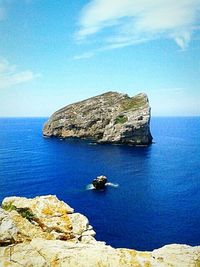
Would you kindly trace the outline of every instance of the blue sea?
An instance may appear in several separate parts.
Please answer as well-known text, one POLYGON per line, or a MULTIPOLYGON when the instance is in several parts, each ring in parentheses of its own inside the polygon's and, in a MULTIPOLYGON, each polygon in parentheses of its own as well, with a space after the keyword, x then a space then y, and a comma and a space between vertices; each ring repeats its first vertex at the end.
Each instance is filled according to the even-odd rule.
POLYGON ((61 140, 54 138, 42 138, 42 127, 47 118, 10 118, 0 119, 0 200, 7 196, 18 195, 16 196, 34 197, 39 195, 54 194, 60 199, 65 201, 77 211, 86 215, 97 233, 96 238, 116 247, 124 247, 142 250, 151 250, 170 243, 183 243, 194 245, 200 245, 200 117, 194 117, 172 118, 151 118, 151 130, 155 143, 148 147, 134 147, 122 145, 96 145, 86 141, 69 139, 61 140), (90 183, 97 175, 106 175, 110 183, 104 191, 91 190, 90 183))

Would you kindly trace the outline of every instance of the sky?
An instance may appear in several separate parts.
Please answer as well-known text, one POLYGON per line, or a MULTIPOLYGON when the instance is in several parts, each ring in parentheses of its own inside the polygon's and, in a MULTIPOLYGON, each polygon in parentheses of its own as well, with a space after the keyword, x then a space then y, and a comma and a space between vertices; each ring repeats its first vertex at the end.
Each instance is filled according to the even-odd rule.
POLYGON ((149 98, 153 116, 200 116, 200 0, 155 0, 62 0, 57 1, 41 0, 0 0, 0 117, 47 117, 60 108, 74 102, 109 91, 115 91, 128 94, 132 96, 144 91, 149 98))

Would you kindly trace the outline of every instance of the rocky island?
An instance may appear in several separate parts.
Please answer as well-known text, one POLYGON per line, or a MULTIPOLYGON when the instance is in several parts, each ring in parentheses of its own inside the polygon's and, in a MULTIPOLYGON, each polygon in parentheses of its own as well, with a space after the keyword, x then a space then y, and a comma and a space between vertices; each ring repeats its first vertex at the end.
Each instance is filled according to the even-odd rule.
POLYGON ((177 244, 167 245, 159 249, 156 249, 151 252, 144 252, 123 248, 115 249, 107 245, 103 242, 98 241, 94 238, 95 232, 86 217, 79 213, 74 212, 73 208, 61 201, 55 196, 49 195, 31 199, 22 197, 8 197, 3 200, 0 210, 0 267, 16 267, 20 266, 29 267, 43 267, 47 266, 52 267, 93 267, 97 266, 102 267, 155 267, 165 267, 169 266, 174 267, 200 267, 200 246, 193 247, 186 245, 179 245, 177 244))
POLYGON ((101 95, 96 96, 83 101, 71 104, 55 112, 45 124, 43 130, 43 135, 50 137, 52 136, 64 138, 75 137, 92 140, 99 143, 113 143, 137 145, 148 145, 152 143, 152 137, 150 131, 150 108, 148 98, 146 94, 142 93, 130 98, 128 95, 115 92, 108 92, 101 95))
POLYGON ((96 177, 92 182, 93 187, 94 185, 94 189, 100 190, 105 188, 107 181, 107 177, 103 175, 96 177))

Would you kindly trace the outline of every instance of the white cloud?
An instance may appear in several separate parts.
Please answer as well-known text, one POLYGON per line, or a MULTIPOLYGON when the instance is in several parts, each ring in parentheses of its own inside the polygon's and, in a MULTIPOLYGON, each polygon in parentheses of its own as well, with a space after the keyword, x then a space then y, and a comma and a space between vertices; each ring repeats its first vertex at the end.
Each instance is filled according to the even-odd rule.
POLYGON ((103 32, 103 45, 114 48, 121 47, 154 39, 162 38, 173 39, 180 48, 185 49, 190 41, 192 34, 195 29, 199 29, 199 19, 198 15, 200 10, 200 0, 137 0, 92 0, 83 8, 80 19, 80 27, 76 35, 77 40, 83 40, 98 33, 103 32))
POLYGON ((171 88, 165 87, 167 88, 163 88, 155 89, 155 92, 163 93, 176 94, 181 94, 185 92, 186 90, 187 92, 186 88, 178 87, 169 87, 171 88))
POLYGON ((3 59, 1 60, 0 61, 0 89, 8 88, 9 87, 26 82, 30 81, 40 76, 39 74, 35 74, 31 71, 30 70, 20 71, 17 70, 17 66, 10 64, 7 60, 3 59))
POLYGON ((77 60, 90 58, 93 57, 94 53, 92 52, 87 52, 89 53, 84 53, 80 55, 75 56, 74 55, 73 60, 77 60))

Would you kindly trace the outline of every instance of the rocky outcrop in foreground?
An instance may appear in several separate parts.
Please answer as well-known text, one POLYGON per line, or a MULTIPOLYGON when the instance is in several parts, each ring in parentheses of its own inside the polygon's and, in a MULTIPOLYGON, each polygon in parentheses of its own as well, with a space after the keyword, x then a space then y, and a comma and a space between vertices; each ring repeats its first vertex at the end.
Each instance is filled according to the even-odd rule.
POLYGON ((65 203, 59 200, 54 196, 49 195, 31 199, 16 197, 9 197, 4 199, 0 211, 0 267, 5 267, 10 266, 17 267, 21 266, 30 267, 73 267, 93 267, 97 266, 101 267, 126 267, 130 266, 137 267, 148 267, 152 266, 159 267, 171 266, 182 267, 196 267, 200 266, 200 247, 193 247, 185 245, 168 245, 150 252, 142 252, 130 249, 115 249, 107 245, 103 242, 96 241, 94 237, 95 233, 87 218, 83 215, 79 213, 75 213, 74 210, 65 203))
POLYGON ((150 108, 147 95, 142 93, 130 98, 127 94, 122 94, 115 92, 109 92, 74 104, 71 104, 59 110, 53 114, 44 126, 43 131, 43 136, 53 136, 65 138, 75 137, 93 140, 100 143, 114 143, 138 145, 148 145, 152 143, 152 138, 149 125, 150 121, 150 108))

